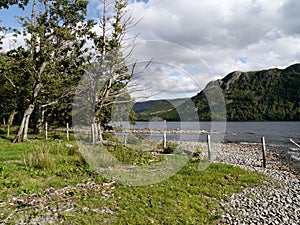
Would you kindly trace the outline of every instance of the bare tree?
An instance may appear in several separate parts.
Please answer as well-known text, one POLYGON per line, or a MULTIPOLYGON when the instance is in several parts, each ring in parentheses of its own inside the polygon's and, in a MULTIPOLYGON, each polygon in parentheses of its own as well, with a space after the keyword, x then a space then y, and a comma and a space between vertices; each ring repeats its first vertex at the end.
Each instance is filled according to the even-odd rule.
POLYGON ((126 60, 130 55, 130 50, 128 55, 124 55, 123 49, 126 44, 124 39, 128 29, 132 24, 132 19, 130 14, 127 9, 128 4, 128 0, 112 0, 114 1, 105 0, 101 1, 103 8, 102 14, 99 20, 99 26, 101 29, 101 35, 96 37, 94 42, 96 49, 96 61, 93 67, 93 73, 89 73, 94 85, 93 92, 94 93, 92 103, 95 109, 92 123, 96 127, 95 131, 99 141, 102 142, 102 126, 109 121, 111 110, 111 105, 115 103, 117 99, 128 84, 134 73, 135 63, 132 67, 130 71, 126 64, 126 60))

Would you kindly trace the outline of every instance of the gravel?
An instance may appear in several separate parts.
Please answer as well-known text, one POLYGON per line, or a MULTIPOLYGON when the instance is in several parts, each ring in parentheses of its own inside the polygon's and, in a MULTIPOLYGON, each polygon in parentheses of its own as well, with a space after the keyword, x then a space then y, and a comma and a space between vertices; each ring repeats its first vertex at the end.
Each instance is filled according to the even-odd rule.
POLYGON ((92 211, 97 213, 114 214, 115 212, 107 207, 101 209, 79 208, 73 201, 82 197, 75 194, 80 190, 82 195, 88 195, 90 191, 97 192, 105 198, 109 198, 113 197, 114 182, 108 183, 98 184, 91 182, 93 183, 79 184, 72 186, 68 186, 64 188, 56 190, 53 188, 46 189, 40 193, 35 193, 31 195, 13 196, 8 204, 10 206, 18 208, 10 214, 5 220, 0 222, 0 224, 28 224, 32 225, 55 224, 64 223, 66 225, 64 217, 70 215, 75 215, 79 211, 87 212, 92 211))
POLYGON ((279 163, 278 154, 270 152, 267 155, 267 165, 266 169, 262 169, 262 154, 260 148, 257 146, 230 144, 224 144, 219 152, 216 152, 215 161, 219 162, 228 163, 239 166, 245 169, 252 170, 265 174, 268 178, 263 183, 263 185, 244 189, 240 194, 234 194, 228 199, 221 202, 223 210, 223 214, 219 222, 221 224, 274 224, 287 225, 300 224, 300 185, 299 174, 284 166, 279 163))

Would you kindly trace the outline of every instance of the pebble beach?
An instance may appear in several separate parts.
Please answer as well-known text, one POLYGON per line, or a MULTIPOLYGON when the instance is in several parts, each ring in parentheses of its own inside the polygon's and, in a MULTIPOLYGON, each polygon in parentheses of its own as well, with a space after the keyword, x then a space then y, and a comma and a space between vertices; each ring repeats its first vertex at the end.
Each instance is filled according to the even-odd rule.
POLYGON ((219 162, 232 164, 244 168, 242 169, 253 170, 264 174, 268 177, 263 181, 263 185, 257 187, 247 188, 238 194, 233 194, 228 200, 221 202, 223 213, 219 223, 222 224, 278 224, 295 225, 300 223, 300 177, 298 172, 293 170, 283 163, 282 162, 281 154, 273 151, 267 151, 267 165, 265 169, 262 166, 262 151, 260 146, 243 145, 230 143, 231 144, 223 144, 219 151, 215 153, 215 157, 214 161, 219 162))

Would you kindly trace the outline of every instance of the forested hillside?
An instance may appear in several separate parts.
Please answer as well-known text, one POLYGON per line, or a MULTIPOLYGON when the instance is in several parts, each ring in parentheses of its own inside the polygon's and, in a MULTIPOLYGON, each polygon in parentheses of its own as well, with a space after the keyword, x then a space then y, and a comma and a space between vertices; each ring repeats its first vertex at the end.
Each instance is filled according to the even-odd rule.
MULTIPOLYGON (((226 105, 227 115, 227 121, 291 121, 300 120, 300 64, 295 64, 283 69, 271 69, 259 71, 245 72, 236 71, 229 74, 222 79, 210 82, 205 89, 192 98, 198 112, 199 120, 206 121, 211 119, 210 108, 205 93, 208 93, 210 87, 217 84, 222 90, 226 105)), ((162 116, 168 120, 180 120, 174 109, 167 112, 162 116)), ((186 114, 190 113, 193 109, 183 103, 180 107, 183 110, 185 110, 186 114)))
POLYGON ((173 110, 177 107, 178 107, 184 103, 187 99, 173 99, 171 100, 155 100, 143 102, 138 102, 134 104, 133 109, 134 111, 137 115, 137 120, 141 120, 139 121, 146 120, 150 120, 156 117, 157 118, 165 119, 165 116, 169 117, 166 119, 170 120, 174 120, 172 119, 173 117, 176 121, 179 116, 176 110, 173 110))
MULTIPOLYGON (((224 96, 226 103, 227 115, 227 119, 231 121, 261 121, 266 120, 270 121, 287 120, 300 120, 300 64, 295 64, 283 70, 278 69, 274 69, 252 72, 233 72, 218 82, 223 91, 224 96)), ((192 98, 198 109, 199 118, 207 120, 207 112, 205 106, 207 103, 202 91, 196 96, 192 98)))

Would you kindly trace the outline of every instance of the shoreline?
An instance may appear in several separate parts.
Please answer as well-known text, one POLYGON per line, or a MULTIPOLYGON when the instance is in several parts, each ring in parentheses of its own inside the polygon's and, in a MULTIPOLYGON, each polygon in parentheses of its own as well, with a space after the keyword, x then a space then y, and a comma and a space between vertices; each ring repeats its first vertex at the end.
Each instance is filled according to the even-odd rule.
MULTIPOLYGON (((265 170, 272 169, 284 171, 288 172, 300 178, 300 167, 299 162, 292 161, 288 155, 285 148, 281 146, 268 146, 266 153, 267 165, 265 169, 263 168, 262 163, 263 163, 262 156, 262 147, 260 143, 255 144, 251 143, 243 143, 225 142, 223 143, 211 144, 213 149, 212 151, 213 157, 213 162, 217 162, 226 163, 261 172, 265 170)), ((202 152, 201 158, 208 158, 208 148, 206 142, 198 142, 178 141, 174 141, 188 146, 191 148, 201 147, 202 152)))
MULTIPOLYGON (((221 206, 220 218, 217 224, 267 224, 272 224, 295 225, 299 223, 300 219, 300 173, 294 170, 290 167, 282 163, 283 159, 276 151, 268 150, 266 155, 267 161, 266 169, 262 167, 262 150, 260 146, 254 145, 244 145, 233 143, 223 143, 215 147, 213 162, 230 164, 244 169, 258 172, 266 176, 260 185, 252 187, 243 187, 242 192, 233 194, 227 198, 221 200, 220 204, 221 206)), ((207 143, 201 142, 196 145, 192 142, 186 143, 182 142, 182 144, 192 147, 201 146, 202 152, 201 157, 207 158, 207 143)))
MULTIPOLYGON (((219 162, 223 162, 239 166, 245 167, 254 168, 258 170, 263 170, 262 164, 263 162, 262 157, 262 143, 237 142, 223 141, 219 143, 211 143, 213 148, 212 153, 214 157, 212 161, 219 162)), ((289 155, 289 146, 284 145, 266 144, 267 168, 273 167, 279 170, 287 171, 300 177, 300 161, 294 158, 289 155)), ((203 141, 188 141, 168 140, 171 142, 175 142, 181 144, 186 150, 191 152, 195 149, 199 147, 202 151, 201 158, 208 158, 208 146, 207 142, 203 141)), ((153 140, 160 141, 159 139, 151 139, 153 140)), ((300 148, 299 151, 300 154, 300 148)))
POLYGON ((225 163, 238 166, 244 169, 259 172, 267 176, 267 177, 260 186, 246 188, 240 193, 234 194, 227 199, 221 201, 222 211, 223 211, 219 222, 222 224, 265 224, 266 220, 270 224, 298 224, 300 217, 299 208, 300 210, 300 173, 281 162, 284 160, 280 154, 274 151, 267 151, 267 165, 265 169, 262 166, 262 150, 258 146, 234 144, 230 143, 231 144, 224 144, 218 152, 214 161, 215 162, 225 163))
MULTIPOLYGON (((243 145, 234 143, 218 144, 215 149, 213 162, 230 164, 244 169, 258 172, 266 176, 260 185, 252 187, 243 187, 242 192, 233 194, 227 198, 221 200, 220 204, 221 206, 220 218, 217 224, 267 224, 272 224, 295 225, 299 223, 300 219, 300 173, 283 163, 284 160, 278 152, 269 149, 266 154, 267 162, 266 168, 262 168, 262 150, 260 146, 254 145, 243 145)), ((202 142, 197 145, 191 142, 183 144, 195 147, 200 145, 202 150, 201 158, 207 158, 207 143, 202 142)))

